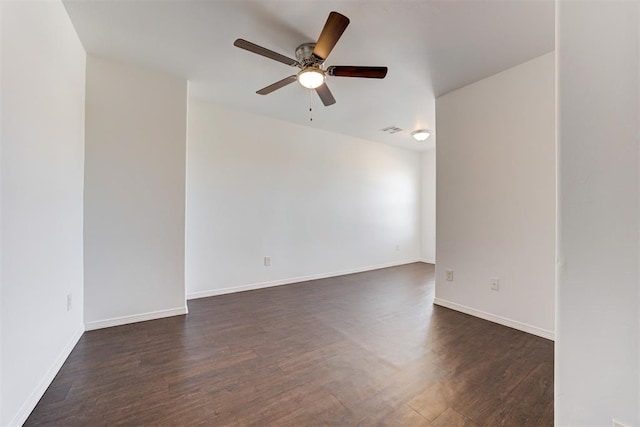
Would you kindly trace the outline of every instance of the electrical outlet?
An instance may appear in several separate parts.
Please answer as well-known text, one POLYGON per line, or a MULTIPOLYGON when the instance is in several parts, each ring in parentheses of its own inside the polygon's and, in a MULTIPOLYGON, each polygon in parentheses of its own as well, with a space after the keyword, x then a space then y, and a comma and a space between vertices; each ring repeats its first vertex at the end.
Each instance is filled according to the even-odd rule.
POLYGON ((497 277, 492 277, 491 280, 491 290, 498 291, 499 291, 499 278, 497 277))
POLYGON ((269 256, 265 256, 264 259, 264 266, 271 266, 271 257, 269 256))
POLYGON ((453 281, 453 270, 451 269, 447 269, 446 272, 446 280, 449 281, 453 281))
POLYGON ((67 311, 71 311, 72 307, 72 294, 70 293, 68 294, 67 295, 67 311))

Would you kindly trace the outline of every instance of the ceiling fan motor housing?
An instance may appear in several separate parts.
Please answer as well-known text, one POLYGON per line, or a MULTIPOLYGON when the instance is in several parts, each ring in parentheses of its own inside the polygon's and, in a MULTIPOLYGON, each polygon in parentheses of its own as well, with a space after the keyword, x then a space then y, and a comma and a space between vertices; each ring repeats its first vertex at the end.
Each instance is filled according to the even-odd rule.
POLYGON ((303 69, 310 66, 315 67, 320 67, 324 61, 324 60, 313 55, 313 51, 315 47, 316 43, 305 43, 300 45, 296 48, 295 53, 296 57, 303 69))

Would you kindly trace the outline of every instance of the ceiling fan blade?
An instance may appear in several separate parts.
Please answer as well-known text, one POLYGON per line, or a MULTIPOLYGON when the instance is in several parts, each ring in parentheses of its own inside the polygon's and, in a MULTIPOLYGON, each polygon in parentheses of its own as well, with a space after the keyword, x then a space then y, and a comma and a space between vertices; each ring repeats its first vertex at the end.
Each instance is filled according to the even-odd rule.
POLYGON ((329 16, 313 50, 313 55, 325 61, 326 59, 351 21, 345 16, 337 12, 332 11, 329 16))
POLYGON ((388 69, 387 67, 367 66, 331 66, 327 68, 327 74, 332 76, 345 77, 377 78, 381 79, 386 76, 388 69))
POLYGON ((315 89, 320 98, 324 105, 325 106, 327 106, 332 105, 336 103, 336 101, 331 92, 326 84, 326 83, 323 84, 315 89))
POLYGON ((236 39, 234 42, 234 46, 238 47, 245 50, 255 53, 273 60, 292 66, 299 66, 299 63, 295 60, 250 42, 243 39, 236 39))
POLYGON ((292 83, 296 81, 297 79, 296 75, 292 75, 285 78, 277 82, 263 88, 257 91, 256 93, 262 95, 266 95, 274 91, 292 83))

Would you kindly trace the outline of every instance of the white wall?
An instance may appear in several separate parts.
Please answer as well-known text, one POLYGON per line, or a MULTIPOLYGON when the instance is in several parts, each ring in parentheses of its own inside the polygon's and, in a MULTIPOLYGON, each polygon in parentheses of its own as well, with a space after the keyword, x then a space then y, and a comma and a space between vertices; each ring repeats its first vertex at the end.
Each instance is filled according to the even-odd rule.
POLYGON ((556 355, 556 424, 562 426, 610 426, 613 417, 629 425, 640 426, 639 361, 639 310, 640 288, 639 267, 639 174, 638 145, 640 114, 639 2, 583 2, 563 1, 558 4, 558 31, 557 35, 559 108, 558 146, 559 172, 559 258, 557 299, 558 309, 556 355))
POLYGON ((4 35, 2 30, 3 24, 3 7, 0 3, 0 425, 3 425, 3 404, 4 400, 3 395, 4 382, 2 356, 3 352, 3 309, 2 311, 3 301, 2 256, 2 145, 3 137, 2 139, 3 119, 2 109, 4 102, 2 101, 3 85, 3 67, 2 67, 4 44, 3 46, 2 40, 4 35))
POLYGON ((189 126, 187 185, 187 231, 186 235, 187 295, 192 298, 294 281, 302 279, 416 261, 420 259, 420 154, 325 131, 231 110, 192 100, 189 105, 189 126), (264 267, 263 256, 272 256, 272 266, 264 267))
POLYGON ((549 338, 553 337, 554 326, 555 260, 555 129, 554 54, 550 53, 440 97, 436 102, 438 142, 437 154, 437 242, 436 303, 549 338), (499 277, 501 287, 497 292, 490 289, 491 277, 499 277), (445 281, 446 269, 454 269, 454 281, 445 281))
POLYGON ((422 153, 422 163, 421 170, 422 178, 421 182, 422 186, 421 200, 422 206, 422 211, 421 215, 422 219, 422 261, 435 264, 436 258, 436 245, 435 241, 436 235, 436 149, 434 148, 422 153))
POLYGON ((187 81, 161 73, 91 56, 87 60, 85 209, 85 319, 87 328, 91 329, 184 313, 186 309, 184 283, 184 231, 187 81))
POLYGON ((0 2, 2 58, 1 84, 2 138, 1 188, 2 318, 2 414, 1 425, 20 425, 27 417, 83 332, 83 256, 82 252, 84 103, 85 97, 85 53, 62 4, 56 2, 0 2), (73 294, 73 308, 67 312, 67 294, 73 294))

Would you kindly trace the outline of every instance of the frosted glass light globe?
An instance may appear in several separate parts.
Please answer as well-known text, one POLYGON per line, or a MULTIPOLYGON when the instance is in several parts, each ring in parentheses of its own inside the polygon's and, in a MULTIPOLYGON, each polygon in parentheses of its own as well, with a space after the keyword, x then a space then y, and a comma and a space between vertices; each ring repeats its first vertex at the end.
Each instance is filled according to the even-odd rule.
POLYGON ((417 141, 423 141, 430 137, 431 131, 427 130, 418 130, 411 133, 412 137, 417 141))
POLYGON ((298 72, 298 82, 304 87, 310 89, 315 89, 322 85, 325 80, 325 76, 323 72, 317 69, 306 69, 298 72))

